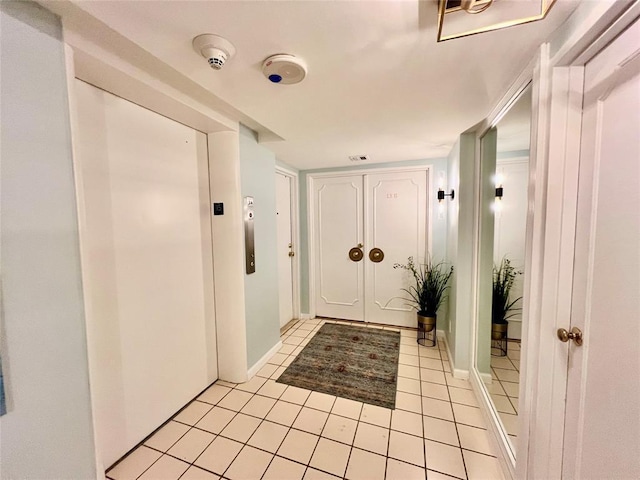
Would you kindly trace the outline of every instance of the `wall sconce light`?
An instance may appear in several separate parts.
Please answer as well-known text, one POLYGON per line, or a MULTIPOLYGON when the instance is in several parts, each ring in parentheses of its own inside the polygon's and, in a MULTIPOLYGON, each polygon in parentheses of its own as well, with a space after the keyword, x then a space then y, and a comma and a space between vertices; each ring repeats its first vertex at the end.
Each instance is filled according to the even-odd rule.
POLYGON ((449 199, 453 200, 455 197, 455 193, 453 189, 452 188, 451 193, 444 193, 446 192, 442 189, 439 189, 437 193, 437 197, 439 202, 441 202, 446 198, 444 197, 448 196, 452 197, 449 199))
POLYGON ((495 197, 498 199, 502 199, 503 195, 503 187, 501 186, 497 187, 496 186, 495 193, 495 197))

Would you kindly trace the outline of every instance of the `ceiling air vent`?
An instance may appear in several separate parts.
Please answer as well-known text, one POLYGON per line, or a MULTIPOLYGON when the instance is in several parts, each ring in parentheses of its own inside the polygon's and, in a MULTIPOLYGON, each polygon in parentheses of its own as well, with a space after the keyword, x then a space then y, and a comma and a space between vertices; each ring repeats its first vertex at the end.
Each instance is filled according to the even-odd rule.
POLYGON ((369 160, 368 156, 366 155, 352 155, 354 156, 349 156, 350 161, 357 162, 361 161, 365 161, 369 160))

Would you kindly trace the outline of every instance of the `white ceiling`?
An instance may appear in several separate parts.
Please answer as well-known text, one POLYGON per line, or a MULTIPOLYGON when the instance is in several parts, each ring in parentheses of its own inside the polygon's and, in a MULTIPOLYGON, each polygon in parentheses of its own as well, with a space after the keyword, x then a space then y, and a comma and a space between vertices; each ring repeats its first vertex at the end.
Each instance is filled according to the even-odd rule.
POLYGON ((350 165, 347 155, 368 154, 372 163, 442 157, 446 156, 458 135, 483 119, 534 55, 536 49, 568 16, 577 5, 577 0, 558 0, 546 19, 539 22, 436 44, 436 2, 400 1, 188 1, 84 1, 74 2, 88 13, 226 103, 283 139, 263 144, 276 153, 279 160, 301 169, 350 165), (309 68, 307 78, 298 85, 273 85, 262 76, 260 65, 265 58, 276 53, 289 53, 304 58, 309 68), (235 45, 237 53, 221 71, 214 71, 192 48, 191 39, 202 32, 223 35, 235 45))

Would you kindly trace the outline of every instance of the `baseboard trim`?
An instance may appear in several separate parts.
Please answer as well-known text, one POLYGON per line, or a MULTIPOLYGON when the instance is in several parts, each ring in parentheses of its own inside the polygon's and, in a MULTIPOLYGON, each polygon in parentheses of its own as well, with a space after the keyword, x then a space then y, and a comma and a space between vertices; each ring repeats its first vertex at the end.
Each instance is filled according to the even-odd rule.
POLYGON ((491 374, 487 373, 482 373, 478 372, 481 379, 484 383, 486 385, 491 384, 493 379, 492 378, 491 374))
POLYGON ((315 317, 308 313, 301 313, 300 315, 300 319, 303 320, 309 320, 315 318, 315 317))
POLYGON ((278 343, 271 348, 264 356, 249 369, 247 373, 248 377, 247 381, 254 377, 257 372, 265 365, 266 365, 268 361, 282 346, 282 341, 278 341, 278 343))
POLYGON ((451 353, 449 345, 444 330, 437 330, 437 335, 442 338, 445 344, 449 364, 453 377, 455 378, 467 380, 469 379, 469 371, 461 369, 456 369, 454 364, 453 357, 451 353))

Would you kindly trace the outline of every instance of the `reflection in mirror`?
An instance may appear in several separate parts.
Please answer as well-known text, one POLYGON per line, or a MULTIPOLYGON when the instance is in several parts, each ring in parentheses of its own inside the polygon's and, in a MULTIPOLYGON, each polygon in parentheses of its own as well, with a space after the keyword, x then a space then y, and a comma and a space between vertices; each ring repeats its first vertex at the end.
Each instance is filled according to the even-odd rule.
POLYGON ((481 139, 481 212, 480 225, 478 306, 476 360, 476 366, 502 423, 503 430, 508 437, 511 449, 515 456, 519 408, 520 356, 522 345, 522 306, 528 190, 531 107, 531 87, 528 86, 494 128, 490 129, 481 139))

